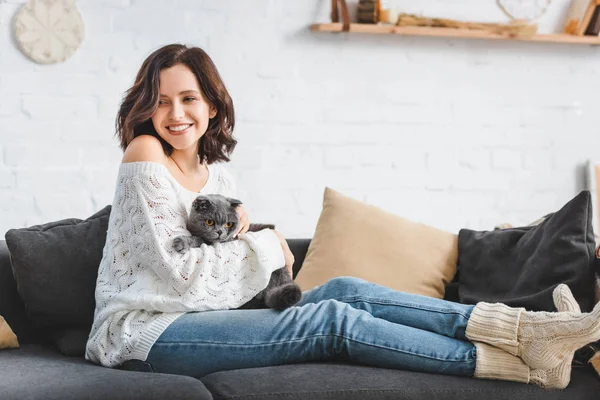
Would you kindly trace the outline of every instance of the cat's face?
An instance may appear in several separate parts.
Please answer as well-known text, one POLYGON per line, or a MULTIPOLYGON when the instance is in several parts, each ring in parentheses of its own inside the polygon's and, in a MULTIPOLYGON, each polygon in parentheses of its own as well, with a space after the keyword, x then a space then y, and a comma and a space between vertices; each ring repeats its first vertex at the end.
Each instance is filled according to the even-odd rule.
POLYGON ((187 225, 187 229, 195 236, 202 238, 206 243, 211 244, 217 242, 224 242, 232 240, 239 224, 239 217, 235 209, 243 203, 238 200, 226 197, 221 195, 212 194, 210 195, 201 195, 196 198, 193 203, 187 225))

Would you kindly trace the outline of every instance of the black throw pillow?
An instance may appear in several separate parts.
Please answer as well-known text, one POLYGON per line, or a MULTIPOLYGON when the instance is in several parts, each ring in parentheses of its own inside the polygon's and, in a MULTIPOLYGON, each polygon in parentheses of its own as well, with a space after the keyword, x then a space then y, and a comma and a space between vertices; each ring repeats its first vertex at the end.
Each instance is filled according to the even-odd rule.
MULTIPOLYGON (((60 338, 73 337, 71 331, 89 333, 93 320, 95 305, 95 289, 98 270, 106 238, 111 206, 107 206, 85 220, 73 218, 20 229, 11 229, 5 234, 6 243, 9 251, 18 292, 24 303, 27 315, 33 326, 45 333, 64 354, 75 355, 72 350, 63 349, 64 345, 78 348, 78 356, 86 342, 75 344, 60 338)), ((86 336, 79 334, 75 337, 86 336)))
POLYGON ((592 205, 590 192, 586 190, 580 193, 558 211, 550 215, 538 225, 490 231, 475 231, 467 229, 460 230, 458 242, 459 298, 461 303, 474 304, 480 301, 491 302, 501 302, 514 307, 523 307, 532 311, 555 311, 552 296, 552 292, 559 283, 567 283, 584 312, 593 309, 594 297, 595 245, 592 224, 592 205))

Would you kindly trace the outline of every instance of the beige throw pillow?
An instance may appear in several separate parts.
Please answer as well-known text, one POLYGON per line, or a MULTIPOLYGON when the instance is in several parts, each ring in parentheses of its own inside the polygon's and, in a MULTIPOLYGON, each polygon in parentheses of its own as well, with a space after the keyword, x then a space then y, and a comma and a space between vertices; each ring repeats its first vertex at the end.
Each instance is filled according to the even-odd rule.
POLYGON ((0 349, 9 348, 18 348, 19 346, 17 338, 8 324, 2 316, 0 316, 0 349))
POLYGON ((440 298, 444 298, 445 286, 455 277, 458 253, 458 235, 405 219, 376 207, 345 196, 327 187, 324 194, 323 208, 303 265, 295 280, 303 290, 308 290, 338 276, 352 276, 405 292, 440 298))

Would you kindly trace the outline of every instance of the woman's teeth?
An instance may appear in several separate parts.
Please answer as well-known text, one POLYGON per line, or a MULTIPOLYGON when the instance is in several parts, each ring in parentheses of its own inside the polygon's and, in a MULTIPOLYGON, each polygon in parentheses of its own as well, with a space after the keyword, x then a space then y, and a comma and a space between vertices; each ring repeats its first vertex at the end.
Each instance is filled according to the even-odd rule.
POLYGON ((182 131, 186 129, 192 125, 182 125, 173 127, 169 126, 168 129, 171 131, 176 131, 174 132, 182 131))

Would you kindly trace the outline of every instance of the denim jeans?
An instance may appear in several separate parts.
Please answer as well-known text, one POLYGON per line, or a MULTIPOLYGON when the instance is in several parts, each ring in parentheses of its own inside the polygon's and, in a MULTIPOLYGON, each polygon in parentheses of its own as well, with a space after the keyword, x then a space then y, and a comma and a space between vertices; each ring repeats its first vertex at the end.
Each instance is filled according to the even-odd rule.
POLYGON ((153 345, 146 360, 155 372, 171 373, 200 377, 218 371, 314 361, 336 360, 388 368, 464 376, 474 376, 476 347, 465 338, 465 331, 473 306, 455 303, 433 298, 400 292, 356 278, 340 277, 304 293, 301 301, 298 305, 280 312, 268 309, 211 311, 186 313, 171 324, 153 345))

